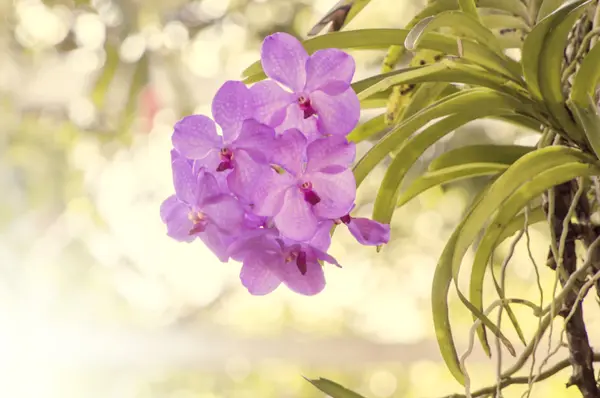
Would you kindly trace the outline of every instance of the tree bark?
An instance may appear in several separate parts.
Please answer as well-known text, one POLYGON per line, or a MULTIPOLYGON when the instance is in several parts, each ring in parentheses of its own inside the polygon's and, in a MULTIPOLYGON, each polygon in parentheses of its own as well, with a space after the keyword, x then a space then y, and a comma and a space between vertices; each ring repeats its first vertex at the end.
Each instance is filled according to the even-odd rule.
MULTIPOLYGON (((590 346, 583 315, 581 302, 576 304, 578 292, 584 282, 579 282, 572 291, 568 292, 563 305, 559 312, 562 317, 567 317, 575 304, 577 308, 565 327, 569 352, 569 357, 572 368, 572 374, 566 386, 576 385, 584 398, 599 398, 600 394, 596 381, 593 364, 593 352, 590 346)), ((558 246, 560 237, 563 232, 563 221, 567 216, 573 197, 573 189, 577 181, 571 181, 554 187, 554 200, 555 204, 554 215, 551 226, 558 246)), ((558 268, 560 282, 563 287, 569 276, 577 270, 577 258, 575 250, 575 242, 577 238, 576 230, 570 222, 568 226, 567 237, 562 259, 562 267, 565 271, 563 276, 558 268)), ((544 208, 548 214, 547 200, 544 208)))

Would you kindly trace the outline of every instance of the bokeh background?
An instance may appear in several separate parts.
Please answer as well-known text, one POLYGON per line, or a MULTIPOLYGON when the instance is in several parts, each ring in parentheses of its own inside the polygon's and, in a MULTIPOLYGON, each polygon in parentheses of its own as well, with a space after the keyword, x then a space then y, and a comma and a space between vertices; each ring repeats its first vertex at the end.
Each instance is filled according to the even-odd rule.
MULTIPOLYGON (((461 390, 442 364, 434 336, 429 301, 431 277, 443 244, 482 180, 465 181, 429 191, 397 212, 393 224, 393 242, 380 252, 357 245, 346 231, 337 230, 331 250, 345 268, 327 267, 328 288, 317 297, 301 297, 281 288, 267 297, 251 297, 239 282, 239 263, 220 264, 200 243, 182 244, 168 239, 158 213, 160 204, 172 191, 169 155, 172 125, 185 114, 210 112, 210 99, 225 79, 238 79, 242 70, 257 59, 262 38, 277 30, 303 36, 333 6, 334 0, 91 0, 0 0, 0 397, 13 398, 259 398, 325 397, 301 378, 323 376, 337 381, 369 397, 437 397, 461 390)), ((500 123, 473 123, 430 150, 410 174, 417 175, 434 156, 451 147, 493 141, 505 143, 535 143, 536 136, 500 123)), ((426 0, 375 0, 347 27, 403 27, 426 0)), ((508 280, 511 292, 537 301, 534 272, 521 245, 508 280)), ((469 364, 475 387, 493 382, 495 363, 476 350, 469 364)), ((384 55, 380 50, 355 52, 358 79, 377 73, 384 55)), ((358 214, 368 215, 384 169, 376 170, 360 189, 358 214)), ((577 396, 562 387, 568 376, 565 372, 535 389, 534 396, 577 396)), ((456 301, 452 310, 460 348, 465 348, 471 316, 456 301)), ((541 264, 546 254, 545 230, 532 230, 533 250, 541 264)), ((528 335, 537 327, 537 320, 516 308, 528 335)), ((552 284, 552 273, 541 267, 544 287, 552 284)), ((520 388, 511 388, 506 396, 520 396, 520 388)), ((360 154, 372 144, 360 143, 360 154)), ((365 112, 366 117, 384 110, 365 112)))

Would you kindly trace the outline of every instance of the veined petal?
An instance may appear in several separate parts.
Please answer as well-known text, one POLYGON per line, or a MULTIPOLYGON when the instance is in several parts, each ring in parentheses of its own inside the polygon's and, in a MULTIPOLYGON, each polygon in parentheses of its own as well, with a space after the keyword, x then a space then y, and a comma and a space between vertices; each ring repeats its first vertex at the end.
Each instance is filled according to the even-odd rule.
POLYGON ((309 172, 322 171, 325 169, 331 169, 332 166, 340 166, 338 172, 351 166, 354 161, 356 153, 355 144, 347 141, 345 137, 341 136, 331 136, 318 139, 312 142, 307 149, 307 157, 308 161, 306 170, 309 172))
POLYGON ((209 217, 210 222, 217 226, 222 232, 231 235, 238 233, 242 226, 244 219, 244 210, 238 201, 230 195, 223 194, 212 198, 210 201, 203 204, 201 211, 209 217))
POLYGON ((279 232, 275 229, 270 228, 268 229, 259 229, 248 231, 236 240, 229 246, 228 250, 232 258, 238 261, 243 261, 246 255, 250 252, 256 250, 263 252, 281 253, 281 247, 277 242, 276 238, 279 236, 279 232))
POLYGON ((192 203, 201 208, 205 202, 209 201, 212 198, 222 193, 222 190, 216 177, 205 168, 203 168, 198 171, 197 180, 196 196, 196 200, 192 203))
POLYGON ((295 102, 295 98, 294 94, 287 92, 274 81, 266 80, 254 84, 250 89, 253 96, 254 106, 254 118, 260 122, 275 127, 281 124, 285 118, 286 113, 286 109, 288 105, 295 102))
POLYGON ((320 251, 327 252, 331 244, 331 229, 333 226, 333 221, 328 220, 324 221, 321 221, 318 226, 317 231, 313 238, 309 242, 310 246, 320 250, 320 251))
POLYGON ((286 110, 286 116, 283 122, 276 128, 276 132, 282 134, 291 129, 297 129, 302 132, 309 142, 311 142, 318 138, 322 137, 322 136, 317 127, 317 118, 311 117, 305 119, 303 113, 298 104, 294 103, 288 106, 286 110))
POLYGON ((306 160, 307 139, 298 129, 291 129, 286 131, 281 135, 277 137, 275 142, 272 159, 272 162, 283 167, 290 173, 296 176, 300 175, 303 171, 303 166, 306 160))
POLYGON ((315 91, 310 94, 311 102, 318 115, 317 125, 320 132, 325 135, 340 135, 345 136, 357 125, 360 115, 360 104, 358 98, 351 87, 343 93, 335 96, 331 96, 322 91, 315 91))
POLYGON ((261 62, 266 75, 290 88, 296 92, 300 92, 304 87, 306 80, 306 64, 309 56, 299 40, 290 34, 279 32, 268 36, 264 39, 261 51, 261 62))
POLYGON ((305 241, 311 239, 315 234, 317 230, 317 220, 313 212, 312 206, 305 200, 303 195, 298 188, 292 187, 286 191, 281 210, 275 215, 274 220, 276 226, 284 237, 297 241, 305 241))
POLYGON ((347 89, 351 83, 355 70, 355 63, 353 58, 348 54, 338 49, 325 49, 317 51, 310 56, 306 64, 307 76, 307 80, 305 89, 310 92, 321 89, 325 86, 333 82, 345 83, 347 89))
POLYGON ((160 210, 161 218, 167 227, 167 235, 175 240, 183 242, 190 242, 194 240, 196 236, 190 235, 189 232, 192 228, 193 224, 188 215, 190 211, 189 207, 180 201, 173 195, 165 200, 162 204, 160 210))
POLYGON ((227 235, 222 232, 214 225, 208 224, 205 231, 199 234, 199 237, 208 248, 218 257, 221 262, 227 262, 229 259, 228 247, 230 246, 234 239, 232 236, 227 235))
POLYGON ((246 150, 239 149, 235 151, 233 160, 234 164, 234 168, 227 177, 227 183, 229 188, 232 192, 240 197, 250 201, 256 188, 257 181, 263 176, 271 172, 272 171, 269 165, 258 163, 252 158, 246 150))
POLYGON ((233 148, 245 150, 256 162, 267 163, 271 156, 275 142, 275 133, 274 129, 253 119, 247 119, 242 124, 240 133, 233 144, 233 148))
POLYGON ((253 210, 256 215, 263 216, 273 216, 279 212, 283 204, 285 191, 295 186, 296 180, 288 173, 280 174, 269 168, 269 172, 256 182, 256 185, 251 195, 254 206, 253 210))
POLYGON ((314 190, 321 199, 314 207, 314 211, 317 216, 324 219, 336 219, 347 214, 352 207, 356 196, 356 183, 352 171, 348 169, 340 173, 332 174, 316 172, 304 177, 311 182, 314 190))
POLYGON ((197 176, 193 174, 192 165, 183 158, 178 158, 172 162, 172 167, 173 181, 176 195, 179 200, 189 205, 194 205, 196 202, 198 191, 197 176))
POLYGON ((191 159, 200 159, 205 157, 212 151, 221 147, 222 143, 222 139, 217 133, 215 124, 211 119, 203 115, 192 115, 184 118, 177 122, 174 128, 174 132, 172 138, 173 145, 180 154, 191 159))
POLYGON ((284 263, 282 267, 282 278, 285 285, 293 291, 300 294, 310 296, 317 294, 323 290, 325 286, 325 279, 322 266, 314 258, 307 261, 307 269, 305 274, 303 275, 298 268, 295 262, 284 263))
POLYGON ((235 138, 243 121, 251 117, 254 111, 253 97, 249 89, 244 83, 237 81, 226 81, 216 93, 212 103, 212 113, 215 121, 222 127, 225 140, 226 143, 235 138))
POLYGON ((384 224, 365 218, 352 218, 347 225, 350 232, 356 238, 358 242, 364 245, 376 246, 388 243, 390 238, 390 224, 384 224))
POLYGON ((240 279, 244 287, 246 287, 250 294, 255 295, 265 295, 270 293, 276 289, 281 283, 281 279, 278 271, 283 265, 283 260, 281 255, 256 250, 248 253, 244 259, 242 268, 240 274, 240 279))
POLYGON ((313 254, 316 258, 317 259, 324 262, 341 267, 337 260, 332 256, 327 253, 316 248, 312 248, 313 252, 313 254))

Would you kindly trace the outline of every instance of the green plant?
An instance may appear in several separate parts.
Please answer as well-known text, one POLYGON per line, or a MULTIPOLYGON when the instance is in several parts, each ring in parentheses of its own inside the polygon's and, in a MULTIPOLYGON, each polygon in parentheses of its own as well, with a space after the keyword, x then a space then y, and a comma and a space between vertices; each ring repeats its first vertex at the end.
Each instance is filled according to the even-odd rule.
MULTIPOLYGON (((600 243, 600 229, 590 218, 600 199, 600 119, 596 89, 600 80, 600 6, 597 0, 433 0, 403 29, 368 29, 338 32, 370 1, 341 1, 318 27, 333 20, 332 32, 306 40, 303 44, 310 53, 322 48, 367 49, 389 49, 380 74, 353 84, 364 108, 388 108, 384 113, 358 127, 349 137, 355 141, 370 139, 388 129, 353 169, 358 185, 383 159, 393 155, 374 204, 373 219, 388 224, 397 208, 429 188, 458 179, 484 175, 494 176, 468 209, 446 245, 435 272, 431 298, 436 335, 445 363, 455 379, 465 387, 465 396, 483 396, 498 393, 509 384, 533 384, 570 365, 573 373, 567 385, 576 385, 583 397, 600 397, 593 364, 600 356, 591 350, 580 303, 594 284, 600 298, 600 263, 596 249, 600 243), (493 275, 498 299, 486 308, 483 302, 483 281, 495 248, 517 232, 516 241, 528 233, 528 225, 546 221, 551 233, 548 265, 556 271, 555 296, 546 307, 518 298, 505 297, 505 274, 514 244, 498 275, 493 275), (473 330, 486 353, 491 356, 490 332, 498 341, 496 355, 501 358, 500 343, 514 356, 516 351, 501 329, 500 318, 505 312, 526 347, 512 367, 503 370, 497 377, 497 385, 472 393, 464 362, 471 350, 459 357, 454 341, 448 309, 448 297, 451 287, 474 316, 473 330), (400 188, 408 170, 429 147, 454 130, 470 121, 488 118, 502 120, 540 133, 536 147, 499 146, 469 147, 444 154, 432 164, 429 171, 402 192, 400 188), (515 377, 534 352, 556 316, 564 317, 564 333, 570 356, 548 370, 515 377), (528 305, 539 320, 538 330, 530 340, 526 338, 512 309, 516 305, 528 305), (464 256, 481 233, 470 270, 470 291, 462 292, 457 283, 464 256), (417 61, 406 68, 395 69, 401 57, 409 51, 417 61), (574 242, 581 241, 588 251, 584 262, 578 264, 574 242), (505 54, 507 48, 521 49, 522 58, 518 62, 505 54), (498 321, 491 321, 490 312, 499 307, 498 321)), ((311 382, 334 398, 359 396, 326 379, 311 382)), ((258 62, 243 73, 248 83, 265 78, 258 62)))

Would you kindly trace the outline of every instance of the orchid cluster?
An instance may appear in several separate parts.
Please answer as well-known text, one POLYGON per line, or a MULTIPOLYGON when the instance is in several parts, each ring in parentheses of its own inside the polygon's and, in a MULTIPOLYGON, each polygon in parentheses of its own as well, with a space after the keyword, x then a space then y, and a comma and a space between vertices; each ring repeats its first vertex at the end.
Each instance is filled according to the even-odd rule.
POLYGON ((160 211, 169 236, 179 241, 190 242, 198 238, 223 262, 233 259, 242 262, 241 281, 251 294, 262 295, 270 293, 282 283, 300 294, 313 295, 323 290, 325 283, 322 262, 339 265, 327 252, 331 244, 330 233, 334 224, 343 224, 362 245, 379 245, 389 242, 390 227, 368 219, 351 217, 356 195, 356 183, 350 167, 355 159, 355 145, 345 138, 358 122, 360 109, 358 98, 350 85, 355 70, 354 59, 344 52, 336 49, 320 50, 309 56, 299 41, 286 33, 277 33, 265 38, 261 51, 262 68, 270 79, 257 83, 249 88, 242 82, 228 81, 217 92, 212 103, 212 119, 202 115, 194 115, 183 118, 175 125, 172 140, 174 148, 171 153, 175 194, 164 201, 160 211))

